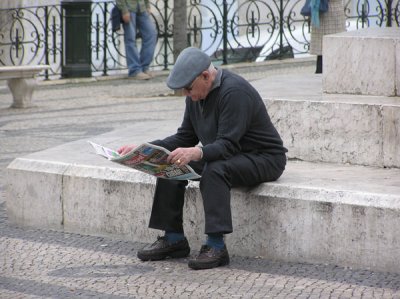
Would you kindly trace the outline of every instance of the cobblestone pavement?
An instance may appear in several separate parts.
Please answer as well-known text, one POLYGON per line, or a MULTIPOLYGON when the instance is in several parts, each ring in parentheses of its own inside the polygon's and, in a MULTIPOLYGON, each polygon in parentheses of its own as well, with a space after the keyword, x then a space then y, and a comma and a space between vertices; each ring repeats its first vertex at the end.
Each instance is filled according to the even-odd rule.
MULTIPOLYGON (((14 158, 71 141, 96 135, 127 126, 135 122, 181 117, 180 109, 183 105, 182 97, 173 96, 164 84, 165 76, 160 76, 149 82, 140 82, 123 79, 58 85, 46 84, 40 86, 34 93, 36 107, 25 109, 8 109, 12 99, 4 85, 0 87, 0 298, 216 298, 400 298, 400 275, 359 270, 333 266, 292 263, 283 263, 261 259, 232 256, 230 266, 209 270, 195 271, 188 268, 186 259, 169 260, 156 262, 140 262, 136 257, 137 250, 144 245, 139 243, 39 229, 17 227, 8 221, 5 200, 4 184, 5 168, 14 158)), ((264 72, 251 71, 242 75, 251 80, 267 76, 264 72)), ((192 248, 192 254, 196 254, 198 248, 192 248)))
POLYGON ((237 257, 232 257, 230 266, 210 270, 196 271, 188 269, 185 259, 170 260, 154 262, 140 262, 136 257, 136 252, 143 244, 97 237, 34 229, 18 228, 8 223, 5 211, 4 202, 0 207, 0 298, 169 298, 400 298, 400 275, 359 271, 332 266, 273 262, 266 260, 237 257))

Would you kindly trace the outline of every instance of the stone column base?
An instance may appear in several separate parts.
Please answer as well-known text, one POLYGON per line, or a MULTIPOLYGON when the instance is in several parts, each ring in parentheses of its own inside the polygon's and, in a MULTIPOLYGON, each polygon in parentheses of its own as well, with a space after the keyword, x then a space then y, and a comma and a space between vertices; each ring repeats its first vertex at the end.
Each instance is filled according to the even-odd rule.
POLYGON ((351 94, 376 95, 383 96, 400 96, 400 28, 367 28, 354 31, 345 32, 326 36, 323 39, 323 90, 326 93, 351 94))
POLYGON ((8 86, 12 93, 13 97, 13 102, 11 106, 13 108, 26 108, 32 106, 32 95, 35 87, 37 83, 35 78, 14 78, 12 79, 8 79, 7 82, 8 86))

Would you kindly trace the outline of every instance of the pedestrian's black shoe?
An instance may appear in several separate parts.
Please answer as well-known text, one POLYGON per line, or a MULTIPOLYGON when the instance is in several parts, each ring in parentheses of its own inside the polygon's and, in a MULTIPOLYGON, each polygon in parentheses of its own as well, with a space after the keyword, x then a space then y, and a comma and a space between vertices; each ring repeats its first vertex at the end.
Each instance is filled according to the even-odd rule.
POLYGON ((187 240, 185 237, 183 240, 176 242, 172 244, 168 243, 165 237, 158 237, 157 240, 153 244, 145 246, 144 248, 138 251, 137 256, 140 260, 144 261, 155 260, 162 260, 168 258, 180 258, 187 257, 190 252, 190 248, 187 240))
POLYGON ((216 249, 211 247, 207 245, 202 245, 199 255, 195 258, 189 260, 188 266, 194 270, 207 269, 215 268, 215 267, 227 265, 229 264, 229 255, 225 244, 223 249, 216 249))

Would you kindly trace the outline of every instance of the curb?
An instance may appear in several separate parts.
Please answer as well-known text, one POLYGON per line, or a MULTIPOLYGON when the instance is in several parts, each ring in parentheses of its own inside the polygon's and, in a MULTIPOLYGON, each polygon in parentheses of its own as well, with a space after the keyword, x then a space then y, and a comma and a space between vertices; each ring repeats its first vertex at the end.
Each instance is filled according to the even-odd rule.
MULTIPOLYGON (((246 70, 263 70, 292 68, 295 67, 300 68, 305 67, 309 67, 315 64, 315 59, 316 58, 313 56, 302 58, 293 58, 289 59, 268 61, 258 62, 248 62, 231 64, 218 66, 224 69, 236 70, 241 71, 246 70)), ((110 75, 102 76, 102 75, 84 78, 70 78, 64 79, 42 80, 37 83, 45 86, 69 84, 86 83, 99 82, 113 80, 130 80, 126 74, 119 74, 117 75, 110 75)), ((158 71, 152 71, 155 77, 165 77, 169 75, 169 70, 162 70, 158 71)))

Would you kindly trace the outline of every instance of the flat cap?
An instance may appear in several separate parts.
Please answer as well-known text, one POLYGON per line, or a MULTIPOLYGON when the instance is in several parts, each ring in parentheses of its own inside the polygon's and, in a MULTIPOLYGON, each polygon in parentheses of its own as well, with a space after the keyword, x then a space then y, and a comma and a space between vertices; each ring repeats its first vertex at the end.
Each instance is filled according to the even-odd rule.
POLYGON ((178 57, 172 70, 169 75, 167 79, 167 86, 171 89, 180 89, 185 87, 189 85, 198 76, 211 65, 211 61, 210 57, 199 49, 194 47, 188 47, 181 52, 178 57))

